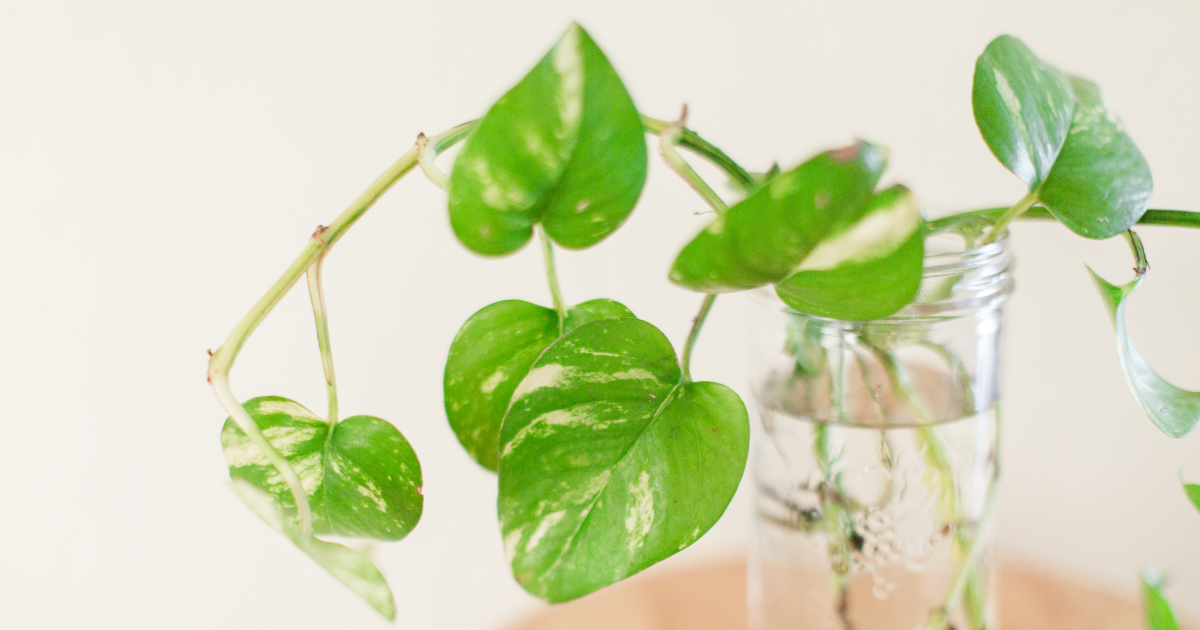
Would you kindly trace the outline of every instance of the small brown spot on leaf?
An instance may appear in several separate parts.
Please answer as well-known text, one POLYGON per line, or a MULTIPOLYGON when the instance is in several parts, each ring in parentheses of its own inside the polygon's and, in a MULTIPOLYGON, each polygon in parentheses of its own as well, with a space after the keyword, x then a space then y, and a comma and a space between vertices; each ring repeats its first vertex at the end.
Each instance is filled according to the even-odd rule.
POLYGON ((861 150, 862 142, 858 140, 855 144, 836 149, 829 152, 831 157, 835 160, 841 162, 851 162, 857 157, 861 150))

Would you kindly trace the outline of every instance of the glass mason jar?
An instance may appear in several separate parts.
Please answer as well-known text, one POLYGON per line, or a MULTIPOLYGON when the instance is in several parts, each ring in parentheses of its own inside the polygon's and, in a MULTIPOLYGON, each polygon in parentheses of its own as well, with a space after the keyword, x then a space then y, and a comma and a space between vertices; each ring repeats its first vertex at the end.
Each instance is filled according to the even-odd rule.
POLYGON ((755 630, 995 630, 989 527, 996 494, 1000 346, 1003 304, 1013 288, 1012 262, 1004 240, 964 251, 963 237, 944 233, 927 238, 923 278, 916 299, 893 317, 867 322, 840 321, 800 314, 785 307, 768 288, 757 293, 752 383, 761 418, 761 430, 755 432, 752 465, 756 489, 755 532, 748 572, 750 627, 755 630))

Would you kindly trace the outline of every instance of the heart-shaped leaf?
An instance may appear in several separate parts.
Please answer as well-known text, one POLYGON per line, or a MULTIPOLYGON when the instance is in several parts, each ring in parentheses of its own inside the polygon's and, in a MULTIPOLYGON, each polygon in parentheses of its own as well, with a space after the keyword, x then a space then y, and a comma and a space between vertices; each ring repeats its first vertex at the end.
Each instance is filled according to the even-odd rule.
POLYGON ((1149 571, 1142 576, 1142 596, 1146 626, 1147 630, 1180 630, 1180 626, 1174 614, 1168 601, 1162 593, 1163 584, 1161 578, 1156 572, 1149 571))
POLYGON ((498 507, 502 531, 515 578, 530 592, 553 603, 577 598, 631 575, 687 547, 712 526, 725 510, 741 479, 748 451, 749 429, 746 407, 732 390, 712 382, 683 382, 675 354, 667 338, 653 326, 635 318, 601 320, 574 329, 546 349, 517 389, 501 428, 498 507))
POLYGON ((319 565, 361 597, 378 612, 390 620, 395 620, 395 607, 393 596, 385 578, 365 553, 354 550, 340 544, 324 541, 302 534, 294 516, 285 515, 275 499, 255 485, 242 479, 234 478, 233 486, 236 493, 263 521, 288 538, 298 547, 316 561, 319 565))
POLYGON ((598 299, 582 303, 569 310, 565 321, 552 309, 518 300, 501 301, 485 307, 470 317, 459 331, 450 347, 444 375, 445 409, 451 426, 466 450, 479 463, 490 470, 497 471, 499 458, 498 445, 501 422, 513 393, 539 355, 559 336, 584 324, 601 319, 634 316, 626 307, 612 300, 598 299))
POLYGON ((1025 44, 1015 37, 1002 34, 990 43, 976 61, 972 95, 972 102, 976 123, 986 143, 998 160, 1032 189, 1037 188, 1048 175, 1063 146, 1071 123, 1075 105, 1066 82, 1056 70, 1040 61, 1025 44))
POLYGON ((866 213, 854 224, 818 245, 801 263, 796 272, 776 285, 776 292, 785 303, 800 312, 842 320, 873 320, 890 315, 910 302, 918 290, 923 273, 924 239, 923 222, 916 197, 906 188, 898 185, 879 193, 870 201, 866 213))
POLYGON ((1135 292, 1145 278, 1141 273, 1130 283, 1119 286, 1108 283, 1089 268, 1093 280, 1102 297, 1116 331, 1118 356, 1129 386, 1141 406, 1153 422, 1168 436, 1179 438, 1191 432, 1200 417, 1200 392, 1193 392, 1176 387, 1159 376, 1129 340, 1125 325, 1124 310, 1128 297, 1135 292))
POLYGON ((1132 227, 1146 210, 1153 186, 1148 164, 1116 116, 1103 105, 1099 88, 1092 82, 1062 73, 1039 59, 1020 40, 1004 34, 991 42, 977 61, 973 89, 973 105, 977 126, 996 158, 1030 187, 1031 200, 1045 205, 1056 218, 1074 232, 1087 238, 1106 239, 1132 227))
MULTIPOLYGON (((353 416, 332 426, 298 403, 282 397, 265 396, 248 400, 243 406, 268 440, 293 467, 307 492, 316 533, 394 541, 406 536, 419 520, 423 507, 421 469, 413 449, 396 428, 384 420, 368 416, 353 416)), ((287 515, 294 515, 296 510, 294 498, 284 478, 232 420, 227 420, 221 434, 222 445, 232 479, 246 482, 266 492, 287 515)))
POLYGON ((643 126, 633 102, 605 56, 581 27, 574 23, 555 46, 525 78, 500 99, 478 123, 457 157, 451 176, 449 206, 451 222, 458 239, 473 251, 490 256, 514 252, 530 239, 534 224, 541 223, 552 240, 567 248, 584 248, 596 243, 616 229, 632 211, 645 181, 647 158, 643 126))
POLYGON ((885 149, 860 141, 857 145, 823 153, 774 178, 712 222, 680 252, 670 272, 670 280, 687 288, 710 293, 742 290, 784 280, 820 244, 858 222, 868 210, 867 203, 886 164, 885 149))
POLYGON ((1077 234, 1091 239, 1103 239, 1118 235, 1133 226, 1146 211, 1153 188, 1152 177, 1146 160, 1123 128, 1119 119, 1103 105, 1098 87, 1089 81, 1075 77, 1068 77, 1077 103, 1068 136, 1048 176, 1037 191, 1038 198, 1060 222, 1077 234))

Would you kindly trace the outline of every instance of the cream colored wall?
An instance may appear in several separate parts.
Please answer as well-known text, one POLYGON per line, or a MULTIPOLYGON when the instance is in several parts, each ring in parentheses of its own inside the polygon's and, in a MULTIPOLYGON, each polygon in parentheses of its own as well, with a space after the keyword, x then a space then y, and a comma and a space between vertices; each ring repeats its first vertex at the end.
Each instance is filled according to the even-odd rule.
MULTIPOLYGON (((913 186, 931 214, 1015 202, 1021 185, 994 161, 974 130, 969 95, 974 58, 997 33, 1016 33, 1047 59, 1099 81, 1151 163, 1158 187, 1152 206, 1200 210, 1198 4, 1183 2, 777 2, 448 2, 396 3, 233 2, 185 8, 170 4, 0 3, 0 203, 5 239, 0 251, 0 384, 6 412, 0 423, 0 626, 15 628, 384 628, 371 611, 250 515, 229 492, 217 438, 223 414, 204 383, 205 357, 291 260, 316 225, 328 221, 422 132, 434 132, 479 115, 549 47, 570 19, 579 19, 608 53, 643 112, 669 119, 688 102, 693 126, 752 168, 786 164, 858 135, 893 149, 890 178, 913 186)), ((1172 442, 1143 418, 1124 386, 1107 322, 1083 269, 1085 260, 1119 281, 1130 267, 1122 245, 1086 243, 1049 224, 1015 228, 1019 289, 1010 306, 1005 379, 1004 490, 998 545, 1006 556, 1132 593, 1139 568, 1152 563, 1172 573, 1177 606, 1200 619, 1200 516, 1186 504, 1174 475, 1181 469, 1200 481, 1200 436, 1172 442)), ((477 308, 501 298, 548 300, 535 251, 490 261, 468 254, 449 233, 443 194, 416 175, 402 183, 339 245, 326 270, 343 410, 387 417, 405 432, 423 459, 426 501, 424 521, 404 543, 377 548, 406 628, 494 629, 539 607, 507 575, 494 516, 494 481, 459 449, 441 414, 440 378, 445 351, 459 324, 477 308)), ((680 342, 699 299, 667 284, 664 273, 677 247, 703 224, 702 203, 655 159, 647 189, 628 226, 594 250, 560 257, 567 299, 617 298, 680 342)), ((1199 387, 1200 234, 1148 229, 1144 233, 1154 271, 1130 312, 1138 343, 1169 378, 1199 387)), ((246 348, 232 379, 240 397, 276 393, 321 407, 320 369, 305 295, 289 295, 246 348)), ((698 377, 730 383, 745 395, 744 302, 723 297, 695 356, 698 377)), ((745 491, 710 535, 665 568, 742 551, 750 520, 745 491)))

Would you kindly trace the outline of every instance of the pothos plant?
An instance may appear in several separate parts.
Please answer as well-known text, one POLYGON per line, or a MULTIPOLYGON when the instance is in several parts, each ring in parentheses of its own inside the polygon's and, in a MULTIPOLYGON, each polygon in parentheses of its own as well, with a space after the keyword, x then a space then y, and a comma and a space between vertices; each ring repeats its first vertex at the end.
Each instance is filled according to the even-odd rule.
MULTIPOLYGON (((867 320, 888 316, 912 300, 921 280, 924 237, 940 231, 958 231, 972 246, 992 242, 1015 219, 1054 219, 1086 239, 1126 236, 1134 253, 1136 278, 1123 286, 1095 280, 1116 330, 1118 355, 1133 393, 1156 426, 1175 438, 1189 433, 1200 416, 1200 392, 1185 391, 1162 380, 1128 340, 1123 314, 1128 299, 1144 280, 1148 264, 1134 224, 1200 227, 1200 213, 1147 209, 1153 183, 1146 162, 1093 83, 1045 64, 1015 37, 1001 36, 989 44, 977 61, 972 98, 977 125, 994 156, 1028 186, 1028 193, 1010 207, 965 212, 926 223, 913 192, 902 186, 876 190, 889 153, 866 141, 816 155, 792 168, 753 174, 685 126, 686 113, 673 123, 640 115, 615 70, 584 29, 574 23, 539 63, 480 118, 418 142, 327 226, 319 227, 300 255, 212 355, 207 376, 229 417, 220 435, 235 490, 256 513, 390 620, 396 611, 386 580, 366 554, 322 536, 399 541, 416 526, 423 508, 421 467, 412 446, 392 424, 370 415, 340 419, 322 280, 322 264, 333 246, 396 181, 417 168, 448 193, 449 222, 462 245, 483 256, 505 256, 538 239, 552 299, 547 306, 512 299, 485 306, 466 321, 450 346, 443 379, 446 416, 461 444, 480 465, 498 473, 500 529, 514 577, 526 590, 549 602, 569 601, 626 578, 690 546, 719 519, 737 489, 746 464, 750 431, 746 406, 723 384, 694 380, 689 367, 693 347, 718 294, 768 285, 795 311, 836 319, 867 320), (704 296, 680 356, 660 330, 611 299, 569 305, 562 299, 554 263, 555 248, 582 249, 596 245, 620 227, 635 206, 647 177, 646 133, 656 137, 662 158, 710 205, 716 216, 677 256, 669 280, 704 296), (246 340, 300 277, 307 276, 327 386, 328 412, 323 416, 286 397, 262 396, 243 403, 232 394, 228 375, 246 340), (681 157, 680 146, 717 166, 742 197, 730 208, 681 157), (449 177, 433 163, 438 153, 463 142, 449 177)), ((1157 628, 1175 627, 1156 578, 1145 577, 1147 614, 1157 628)), ((1200 486, 1186 485, 1187 494, 1200 510, 1200 486)))

